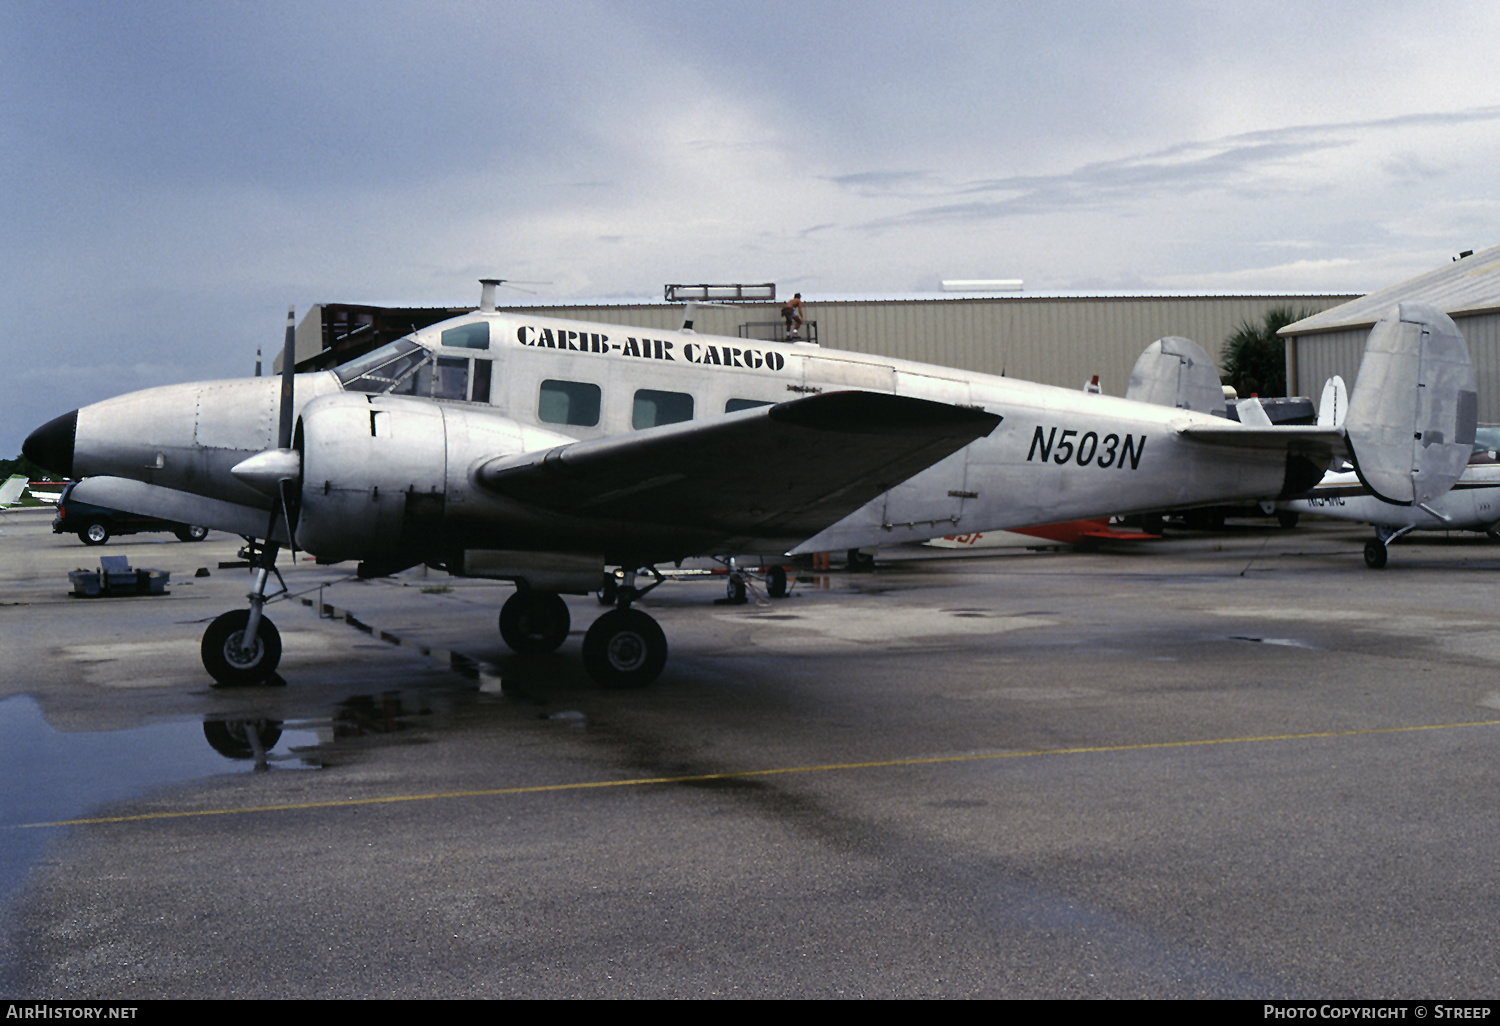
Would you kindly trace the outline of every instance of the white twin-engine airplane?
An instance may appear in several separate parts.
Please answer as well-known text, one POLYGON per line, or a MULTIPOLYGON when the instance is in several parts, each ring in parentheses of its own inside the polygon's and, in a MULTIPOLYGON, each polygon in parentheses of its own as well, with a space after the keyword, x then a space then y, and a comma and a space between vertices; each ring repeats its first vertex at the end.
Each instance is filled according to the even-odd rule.
MULTIPOLYGON (((357 560, 362 575, 386 575, 424 562, 453 574, 513 581, 518 589, 499 613, 501 635, 516 651, 552 651, 566 640, 570 613, 558 594, 597 590, 606 566, 621 567, 613 602, 584 635, 583 663, 604 686, 641 686, 659 675, 668 653, 660 626, 631 604, 662 580, 654 566, 696 555, 819 552, 1174 507, 1301 495, 1340 457, 1355 463, 1369 489, 1391 504, 1431 504, 1463 471, 1475 430, 1475 377, 1462 337, 1449 317, 1432 307, 1403 303, 1373 329, 1347 419, 1342 426, 1273 427, 1242 424, 1182 409, 798 343, 782 344, 499 313, 488 281, 478 310, 415 333, 333 370, 292 376, 290 313, 283 377, 173 385, 123 395, 73 411, 37 429, 25 442, 25 455, 57 473, 88 477, 74 492, 82 500, 245 535, 256 574, 248 608, 225 613, 208 627, 201 647, 206 668, 221 685, 271 680, 280 657, 280 637, 263 612, 277 551, 290 543, 325 562, 357 560)), ((1160 395, 1211 386, 1159 347, 1153 371, 1160 395)))
MULTIPOLYGON (((1491 456, 1473 458, 1449 492, 1430 504, 1403 506, 1391 505, 1366 492, 1354 471, 1331 471, 1303 497, 1277 503, 1282 509, 1372 524, 1376 536, 1364 545, 1364 560, 1371 569, 1383 569, 1388 561, 1388 545, 1414 531, 1471 531, 1488 533, 1493 537, 1500 532, 1500 467, 1491 456)), ((1336 375, 1326 383, 1318 410, 1318 424, 1340 424, 1347 405, 1344 381, 1336 375)), ((1479 450, 1491 451, 1495 441, 1493 429, 1487 429, 1474 447, 1476 457, 1479 450)))

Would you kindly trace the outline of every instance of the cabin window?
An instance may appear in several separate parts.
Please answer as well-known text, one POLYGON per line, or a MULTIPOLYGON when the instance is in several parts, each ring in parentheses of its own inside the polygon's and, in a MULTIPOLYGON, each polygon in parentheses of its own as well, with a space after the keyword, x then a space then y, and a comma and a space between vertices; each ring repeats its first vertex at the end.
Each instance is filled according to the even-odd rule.
POLYGON ((732 413, 744 410, 773 405, 771 402, 750 399, 732 398, 727 401, 725 407, 725 413, 732 413))
POLYGON ((477 359, 474 364, 472 401, 479 403, 490 403, 490 396, 492 362, 486 359, 477 359))
POLYGON ((441 344, 446 347, 465 348, 487 350, 490 346, 489 322, 484 321, 466 324, 445 330, 441 334, 441 344))
POLYGON ((632 425, 636 430, 692 420, 695 401, 691 395, 684 393, 642 389, 635 393, 633 410, 632 425))
POLYGON ((541 422, 577 426, 595 426, 600 422, 601 390, 599 386, 589 383, 555 380, 542 381, 539 400, 538 415, 541 422))

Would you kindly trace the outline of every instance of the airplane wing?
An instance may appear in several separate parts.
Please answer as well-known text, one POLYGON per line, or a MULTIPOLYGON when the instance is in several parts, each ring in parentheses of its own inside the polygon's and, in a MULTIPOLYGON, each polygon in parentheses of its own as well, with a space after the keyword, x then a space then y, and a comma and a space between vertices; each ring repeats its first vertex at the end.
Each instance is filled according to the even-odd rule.
POLYGON ((805 538, 817 533, 884 492, 993 430, 1003 418, 982 410, 881 393, 839 391, 701 421, 692 421, 491 460, 476 475, 482 488, 535 508, 570 516, 717 531, 728 537, 805 538))

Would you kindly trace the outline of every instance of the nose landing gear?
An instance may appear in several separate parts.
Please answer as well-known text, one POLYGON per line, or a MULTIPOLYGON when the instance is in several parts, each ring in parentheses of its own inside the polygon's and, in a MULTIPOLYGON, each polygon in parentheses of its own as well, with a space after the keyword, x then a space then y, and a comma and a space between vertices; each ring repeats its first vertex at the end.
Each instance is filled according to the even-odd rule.
POLYGON ((203 665, 218 686, 235 687, 269 683, 274 676, 282 653, 281 639, 275 625, 263 615, 269 577, 275 573, 282 595, 286 590, 285 584, 274 564, 279 545, 271 541, 260 547, 252 541, 246 552, 256 570, 255 584, 248 597, 251 607, 227 612, 213 620, 203 635, 201 650, 203 665))

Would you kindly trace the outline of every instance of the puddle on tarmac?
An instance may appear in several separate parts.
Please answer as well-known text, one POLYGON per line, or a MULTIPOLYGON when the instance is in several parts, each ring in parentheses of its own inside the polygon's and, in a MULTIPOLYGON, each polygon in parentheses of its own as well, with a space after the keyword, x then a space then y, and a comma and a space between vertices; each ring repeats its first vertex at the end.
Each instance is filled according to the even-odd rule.
MULTIPOLYGON (((55 829, 26 829, 25 825, 81 818, 108 804, 194 778, 254 770, 253 747, 241 724, 205 724, 200 720, 180 720, 115 731, 66 733, 54 730, 45 720, 36 702, 26 695, 0 700, 0 845, 0 902, 11 897, 55 833, 55 829)), ((266 725, 260 736, 271 743, 270 763, 279 768, 304 766, 297 758, 281 758, 294 747, 317 745, 317 735, 311 730, 280 730, 274 741, 270 734, 277 729, 266 725)))

